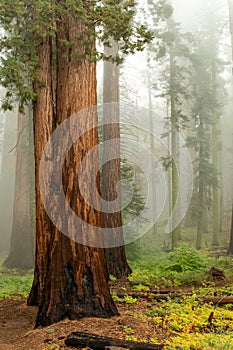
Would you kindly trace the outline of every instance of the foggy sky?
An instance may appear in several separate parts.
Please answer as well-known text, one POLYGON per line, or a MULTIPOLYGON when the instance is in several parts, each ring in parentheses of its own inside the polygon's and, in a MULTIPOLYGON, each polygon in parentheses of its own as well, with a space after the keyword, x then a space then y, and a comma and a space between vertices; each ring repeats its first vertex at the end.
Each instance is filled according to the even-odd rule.
MULTIPOLYGON (((181 23, 184 30, 189 31, 194 31, 197 29, 199 21, 203 19, 201 14, 207 7, 211 9, 210 14, 220 10, 225 9, 228 11, 228 5, 227 0, 213 0, 209 1, 197 0, 170 0, 174 8, 174 14, 175 20, 181 23)), ((203 16, 204 18, 204 13, 203 16)))

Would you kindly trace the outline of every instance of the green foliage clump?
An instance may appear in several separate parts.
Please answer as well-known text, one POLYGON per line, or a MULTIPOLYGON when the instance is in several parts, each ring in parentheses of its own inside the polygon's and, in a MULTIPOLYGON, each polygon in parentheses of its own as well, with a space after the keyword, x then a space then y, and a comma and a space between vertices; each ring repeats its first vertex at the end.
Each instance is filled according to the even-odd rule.
POLYGON ((195 249, 190 247, 186 244, 184 243, 177 248, 169 254, 170 263, 166 266, 166 269, 172 271, 182 272, 189 271, 199 271, 204 270, 207 266, 208 263, 207 258, 198 251, 195 249))
POLYGON ((32 284, 33 279, 33 275, 32 271, 30 271, 23 275, 21 274, 16 270, 12 270, 2 267, 2 262, 4 261, 4 257, 1 256, 0 259, 0 300, 7 298, 17 297, 18 296, 26 298, 28 295, 30 291, 32 284))
POLYGON ((170 253, 150 254, 146 256, 141 255, 137 261, 131 262, 133 272, 129 279, 136 285, 148 286, 148 285, 168 287, 186 285, 202 285, 207 277, 206 271, 212 266, 221 266, 204 254, 186 244, 181 244, 180 246, 170 253))
POLYGON ((115 276, 111 275, 109 275, 109 280, 112 282, 116 282, 117 278, 115 276))
POLYGON ((151 260, 151 262, 146 262, 141 260, 139 261, 131 264, 133 271, 133 272, 130 277, 129 275, 129 280, 136 285, 138 284, 146 286, 152 285, 156 285, 157 284, 159 279, 158 276, 161 276, 158 263, 155 262, 151 260))
POLYGON ((7 274, 0 274, 0 300, 4 299, 5 298, 9 298, 15 296, 21 296, 25 298, 27 297, 30 291, 32 283, 33 278, 33 274, 29 274, 22 276, 21 276, 17 274, 13 275, 7 274))
POLYGON ((47 350, 52 350, 61 349, 61 348, 58 344, 54 343, 53 343, 48 347, 44 349, 47 350))
POLYGON ((140 292, 145 291, 149 291, 150 290, 149 286, 144 286, 146 285, 138 284, 140 285, 136 285, 132 287, 132 289, 140 292))
POLYGON ((224 270, 227 275, 232 277, 233 271, 233 260, 231 256, 220 256, 215 262, 215 266, 220 268, 224 270))
POLYGON ((132 328, 128 326, 124 326, 124 330, 127 335, 131 335, 135 333, 134 332, 132 328))
POLYGON ((113 298, 113 300, 120 303, 133 304, 137 303, 137 298, 133 298, 132 296, 126 294, 122 299, 122 297, 118 297, 114 292, 112 296, 113 298))

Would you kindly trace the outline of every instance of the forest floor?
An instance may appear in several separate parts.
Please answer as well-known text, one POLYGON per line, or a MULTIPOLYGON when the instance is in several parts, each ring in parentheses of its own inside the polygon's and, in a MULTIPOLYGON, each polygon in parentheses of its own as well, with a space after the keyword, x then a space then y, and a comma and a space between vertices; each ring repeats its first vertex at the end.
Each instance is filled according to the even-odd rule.
MULTIPOLYGON (((0 350, 35 350, 66 349, 71 348, 64 345, 64 339, 72 332, 76 331, 111 337, 119 339, 126 339, 133 340, 140 339, 150 343, 151 338, 155 338, 161 340, 161 342, 169 336, 167 330, 157 329, 152 321, 144 317, 154 306, 148 304, 147 300, 139 297, 136 303, 130 303, 116 302, 117 307, 120 315, 108 319, 90 318, 84 318, 76 321, 64 320, 49 327, 34 329, 35 320, 37 311, 37 307, 30 307, 26 305, 26 299, 17 297, 4 299, 0 303, 0 350)), ((116 294, 120 290, 127 294, 127 281, 115 282, 113 290, 116 294)))
POLYGON ((206 244, 211 241, 211 235, 205 235, 205 247, 201 253, 189 247, 194 242, 195 232, 189 230, 183 232, 183 240, 189 244, 183 244, 174 252, 168 253, 163 251, 163 235, 159 243, 149 234, 139 246, 135 245, 127 251, 129 255, 135 252, 135 248, 140 250, 141 258, 137 262, 130 264, 134 273, 127 279, 115 281, 111 277, 110 288, 120 315, 108 319, 86 318, 74 321, 64 320, 49 327, 34 329, 37 308, 26 306, 26 298, 30 290, 33 277, 33 271, 24 272, 6 269, 1 265, 6 256, 0 256, 0 350, 39 350, 72 349, 65 345, 65 338, 72 332, 84 332, 118 339, 159 344, 165 344, 164 349, 195 350, 233 350, 233 302, 221 305, 215 305, 211 302, 207 302, 202 298, 209 297, 216 297, 233 296, 233 258, 225 256, 229 232, 221 234, 219 247, 214 250, 206 244), (212 279, 210 272, 212 266, 225 270, 226 278, 217 282, 212 279), (158 299, 159 295, 165 295, 165 299, 158 299), (158 252, 154 249, 158 246, 158 252))
MULTIPOLYGON (((26 299, 18 296, 3 299, 0 303, 0 350, 38 350, 71 349, 64 344, 65 339, 72 331, 84 332, 121 339, 158 343, 165 343, 168 339, 176 336, 187 328, 187 322, 189 323, 189 333, 197 331, 203 333, 209 333, 213 332, 208 327, 208 316, 213 306, 209 305, 209 307, 199 320, 199 329, 195 328, 194 315, 187 314, 188 321, 183 321, 179 322, 179 318, 178 313, 182 313, 178 305, 184 302, 188 305, 188 313, 194 313, 196 318, 200 312, 195 309, 200 307, 200 302, 195 302, 194 299, 198 293, 193 288, 187 287, 170 287, 162 290, 162 294, 171 293, 177 293, 181 295, 181 298, 176 298, 174 302, 168 298, 166 301, 156 301, 150 291, 142 290, 133 290, 128 281, 124 280, 111 283, 112 292, 115 297, 117 307, 120 315, 109 319, 85 318, 76 321, 64 320, 49 327, 34 329, 35 320, 37 311, 37 307, 30 307, 26 305, 26 299), (166 322, 162 316, 162 305, 166 306, 167 314, 169 316, 169 310, 168 305, 173 310, 166 322), (185 300, 189 294, 189 301, 185 300), (190 322, 193 329, 192 331, 190 327, 190 322)), ((189 347, 187 349, 217 349, 217 347, 189 347)), ((218 294, 216 290, 220 291, 225 287, 219 286, 215 286, 212 295, 218 294)), ((228 323, 232 323, 233 317, 225 316, 225 317, 228 323)), ((210 289, 202 292, 202 296, 210 292, 210 289)), ((221 328, 224 322, 224 317, 221 316, 221 328)), ((221 347, 221 349, 233 349, 233 347, 221 347)), ((215 315, 218 319, 221 312, 215 315)), ((177 349, 186 349, 185 346, 177 349)), ((225 329, 231 330, 227 325, 225 329)), ((161 290, 157 291, 161 296, 161 290)), ((200 308, 202 314, 204 308, 200 308)), ((229 313, 229 309, 224 311, 229 313)), ((169 349, 174 347, 165 347, 169 349)), ((216 334, 216 326, 214 332, 216 334)))

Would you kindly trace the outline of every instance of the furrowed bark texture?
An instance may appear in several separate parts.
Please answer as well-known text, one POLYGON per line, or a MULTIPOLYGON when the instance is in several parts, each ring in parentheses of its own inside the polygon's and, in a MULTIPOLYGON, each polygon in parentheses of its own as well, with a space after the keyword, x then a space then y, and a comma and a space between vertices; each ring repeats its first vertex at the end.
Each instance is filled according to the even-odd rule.
MULTIPOLYGON (((77 37, 87 30, 79 20, 66 16, 59 21, 59 27, 55 44, 48 36, 38 48, 40 74, 34 88, 38 95, 34 108, 35 153, 36 173, 36 265, 33 286, 28 301, 28 305, 38 305, 38 311, 36 326, 46 326, 65 318, 74 319, 86 316, 108 317, 118 313, 111 297, 107 282, 106 262, 103 250, 82 245, 65 236, 55 227, 46 214, 40 195, 39 180, 39 167, 44 147, 53 131, 65 120, 79 111, 96 104, 96 65, 83 58, 77 58, 77 54, 84 54, 84 49, 77 37), (54 44, 56 48, 56 65, 51 64, 54 60, 54 44), (72 47, 63 44, 64 40, 69 41, 72 47)), ((98 144, 98 137, 97 128, 93 128, 90 132, 82 136, 71 148, 66 157, 63 168, 63 185, 66 198, 74 212, 82 219, 92 225, 93 235, 95 240, 95 226, 101 227, 102 223, 101 213, 95 210, 86 203, 80 193, 77 176, 80 164, 88 151, 98 144)), ((97 113, 87 113, 87 118, 82 119, 83 127, 90 129, 96 121, 97 113)), ((89 175, 98 168, 98 155, 96 151, 95 163, 86 162, 89 175)), ((58 208, 52 203, 48 202, 56 212, 57 216, 61 215, 58 208)), ((62 224, 68 229, 71 228, 72 223, 68 220, 62 224)), ((68 131, 64 136, 64 140, 70 137, 68 131)), ((60 148, 64 147, 62 139, 61 141, 60 148)), ((99 187, 99 179, 97 179, 97 187, 99 187)), ((90 179, 86 178, 87 185, 90 179)), ((56 176, 56 168, 53 175, 56 176)))

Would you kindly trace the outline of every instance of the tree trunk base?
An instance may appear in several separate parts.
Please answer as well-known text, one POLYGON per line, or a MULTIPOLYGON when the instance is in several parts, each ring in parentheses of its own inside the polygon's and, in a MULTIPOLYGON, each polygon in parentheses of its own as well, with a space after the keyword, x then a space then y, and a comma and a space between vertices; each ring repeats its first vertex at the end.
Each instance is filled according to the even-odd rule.
POLYGON ((105 254, 107 262, 108 272, 108 274, 113 276, 117 278, 118 279, 122 278, 127 277, 132 273, 132 270, 129 265, 127 261, 125 251, 125 247, 123 246, 118 246, 120 247, 113 248, 109 248, 105 250, 105 254))

